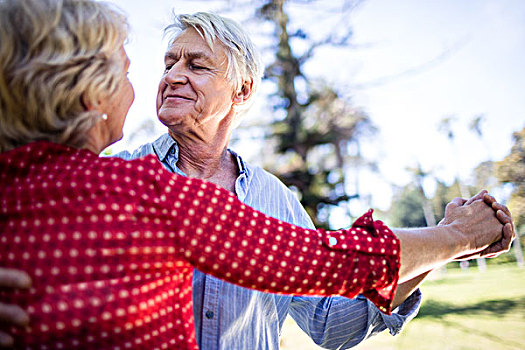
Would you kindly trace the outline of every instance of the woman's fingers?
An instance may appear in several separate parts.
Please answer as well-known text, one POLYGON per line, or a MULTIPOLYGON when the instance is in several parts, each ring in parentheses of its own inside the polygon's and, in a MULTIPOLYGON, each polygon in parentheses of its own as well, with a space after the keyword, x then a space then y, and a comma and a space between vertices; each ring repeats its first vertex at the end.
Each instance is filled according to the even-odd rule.
POLYGON ((484 196, 487 195, 488 191, 486 190, 482 190, 477 194, 466 201, 465 205, 468 205, 477 200, 485 199, 484 198, 484 196))
POLYGON ((490 206, 492 206, 493 203, 497 203, 496 202, 495 198, 487 193, 483 196, 483 200, 486 201, 484 202, 490 206))
POLYGON ((492 208, 495 210, 500 210, 502 211, 510 217, 511 217, 511 214, 509 209, 504 205, 497 202, 495 202, 492 204, 492 208))
POLYGON ((481 252, 480 257, 489 258, 497 257, 497 256, 510 250, 512 243, 516 236, 512 223, 507 223, 503 226, 502 233, 502 239, 492 244, 481 252))
POLYGON ((512 220, 510 216, 508 215, 503 211, 498 209, 496 212, 496 216, 500 222, 504 225, 508 223, 512 223, 512 220))
POLYGON ((511 245, 513 241, 516 237, 516 235, 513 224, 511 223, 506 223, 503 228, 503 233, 502 244, 504 251, 506 251, 510 250, 511 245))

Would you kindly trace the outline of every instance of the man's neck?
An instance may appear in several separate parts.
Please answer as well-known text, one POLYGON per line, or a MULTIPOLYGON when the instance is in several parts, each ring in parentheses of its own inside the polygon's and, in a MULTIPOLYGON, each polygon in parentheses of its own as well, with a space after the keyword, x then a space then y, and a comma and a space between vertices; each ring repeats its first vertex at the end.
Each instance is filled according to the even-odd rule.
POLYGON ((233 156, 227 149, 229 137, 215 137, 207 142, 202 140, 198 140, 170 132, 170 136, 176 140, 179 146, 179 157, 177 165, 180 170, 184 172, 187 176, 204 180, 214 183, 232 192, 235 192, 235 183, 239 170, 236 161, 233 156))

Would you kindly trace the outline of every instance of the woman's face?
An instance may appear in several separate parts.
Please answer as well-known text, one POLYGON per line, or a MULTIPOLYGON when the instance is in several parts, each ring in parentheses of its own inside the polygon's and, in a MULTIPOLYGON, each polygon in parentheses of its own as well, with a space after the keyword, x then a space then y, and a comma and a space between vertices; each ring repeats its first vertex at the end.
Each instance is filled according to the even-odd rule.
POLYGON ((119 90, 110 96, 105 100, 101 102, 100 107, 101 113, 107 114, 108 118, 103 123, 108 133, 109 144, 113 143, 121 139, 123 135, 123 127, 126 116, 132 104, 135 97, 133 87, 127 76, 130 63, 130 61, 123 47, 120 50, 119 60, 120 58, 123 68, 120 77, 119 86, 119 90))

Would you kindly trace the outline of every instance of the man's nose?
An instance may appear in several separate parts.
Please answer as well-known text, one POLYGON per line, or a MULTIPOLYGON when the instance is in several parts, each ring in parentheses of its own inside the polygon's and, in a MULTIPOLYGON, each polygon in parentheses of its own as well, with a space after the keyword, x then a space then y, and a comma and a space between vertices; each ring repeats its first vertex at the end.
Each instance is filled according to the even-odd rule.
POLYGON ((169 85, 179 84, 183 84, 187 83, 188 79, 186 70, 182 62, 179 61, 171 67, 164 77, 165 82, 169 85))

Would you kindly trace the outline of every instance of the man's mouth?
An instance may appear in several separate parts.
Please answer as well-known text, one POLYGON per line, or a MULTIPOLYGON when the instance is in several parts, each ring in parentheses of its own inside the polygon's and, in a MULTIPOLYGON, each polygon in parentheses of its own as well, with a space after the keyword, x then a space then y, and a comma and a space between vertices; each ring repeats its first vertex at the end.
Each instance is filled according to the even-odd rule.
POLYGON ((188 100, 193 100, 193 99, 187 96, 175 94, 169 94, 164 97, 164 100, 173 100, 177 99, 188 100))

